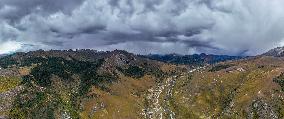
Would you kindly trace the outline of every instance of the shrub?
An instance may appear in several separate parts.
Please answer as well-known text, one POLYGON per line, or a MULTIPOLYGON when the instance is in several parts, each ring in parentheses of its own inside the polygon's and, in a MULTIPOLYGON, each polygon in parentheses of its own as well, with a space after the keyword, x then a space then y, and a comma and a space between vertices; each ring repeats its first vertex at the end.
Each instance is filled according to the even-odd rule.
POLYGON ((281 90, 284 91, 284 73, 281 73, 279 76, 273 79, 274 82, 281 86, 281 90))
POLYGON ((137 66, 131 66, 133 65, 129 66, 127 69, 123 69, 119 67, 116 68, 119 70, 127 76, 135 78, 140 78, 144 76, 145 74, 145 73, 144 69, 137 66))
POLYGON ((213 67, 209 70, 211 72, 220 71, 220 70, 228 68, 232 66, 233 65, 224 64, 220 64, 218 65, 217 65, 213 67))

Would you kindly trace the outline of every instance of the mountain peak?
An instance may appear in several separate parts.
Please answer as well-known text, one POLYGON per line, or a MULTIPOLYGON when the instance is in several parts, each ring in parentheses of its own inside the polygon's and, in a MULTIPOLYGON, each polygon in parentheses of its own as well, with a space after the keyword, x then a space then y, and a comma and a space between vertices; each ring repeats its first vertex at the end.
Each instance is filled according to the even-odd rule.
POLYGON ((267 52, 261 55, 268 56, 281 57, 283 57, 284 55, 284 47, 279 47, 272 49, 267 52))

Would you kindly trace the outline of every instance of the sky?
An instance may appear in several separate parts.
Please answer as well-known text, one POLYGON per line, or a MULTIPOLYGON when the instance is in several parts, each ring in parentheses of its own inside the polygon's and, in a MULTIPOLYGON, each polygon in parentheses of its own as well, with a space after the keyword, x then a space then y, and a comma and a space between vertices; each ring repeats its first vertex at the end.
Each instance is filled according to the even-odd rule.
POLYGON ((108 50, 120 49, 139 54, 166 54, 170 53, 187 54, 201 53, 214 54, 241 55, 255 55, 260 54, 272 48, 284 45, 284 0, 0 0, 0 54, 27 51, 41 49, 47 50, 52 49, 85 49, 108 50))

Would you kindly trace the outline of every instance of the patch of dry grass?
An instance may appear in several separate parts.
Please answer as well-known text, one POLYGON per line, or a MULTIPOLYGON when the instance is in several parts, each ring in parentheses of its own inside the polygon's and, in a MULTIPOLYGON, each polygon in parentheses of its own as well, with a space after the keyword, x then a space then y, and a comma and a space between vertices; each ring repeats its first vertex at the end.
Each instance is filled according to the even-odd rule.
POLYGON ((151 87, 155 85, 155 78, 150 75, 146 75, 139 80, 137 80, 133 78, 124 76, 120 76, 119 79, 118 83, 114 83, 110 85, 111 92, 107 92, 100 90, 96 87, 93 87, 92 90, 91 95, 96 95, 96 98, 85 100, 83 104, 84 106, 84 110, 81 114, 81 117, 86 119, 91 118, 97 119, 101 118, 108 119, 135 119, 142 118, 141 112, 145 105, 144 102, 145 97, 147 90, 151 87))
POLYGON ((0 75, 0 93, 11 90, 12 89, 19 85, 21 83, 21 79, 18 77, 1 77, 0 75))

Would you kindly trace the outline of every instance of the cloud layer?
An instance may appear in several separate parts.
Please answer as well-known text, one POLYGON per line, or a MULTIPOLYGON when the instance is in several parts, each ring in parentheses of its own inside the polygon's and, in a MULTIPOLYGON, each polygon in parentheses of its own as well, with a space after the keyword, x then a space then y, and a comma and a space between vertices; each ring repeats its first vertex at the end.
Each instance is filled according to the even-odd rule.
MULTIPOLYGON (((79 0, 0 0, 0 39, 1 47, 6 47, 13 42, 21 45, 11 49, 21 51, 40 49, 63 49, 90 48, 102 50, 124 49, 132 52, 145 54, 152 53, 173 53, 190 54, 203 52, 208 53, 236 55, 254 55, 260 53, 277 46, 283 45, 284 37, 284 13, 283 0, 181 0, 79 0)), ((6 49, 0 48, 0 53, 12 52, 6 49)))

